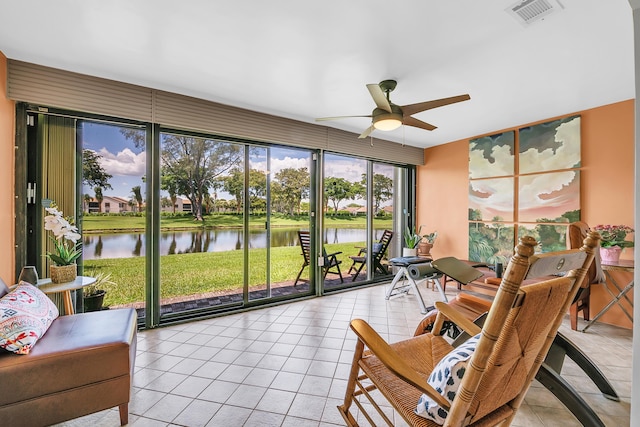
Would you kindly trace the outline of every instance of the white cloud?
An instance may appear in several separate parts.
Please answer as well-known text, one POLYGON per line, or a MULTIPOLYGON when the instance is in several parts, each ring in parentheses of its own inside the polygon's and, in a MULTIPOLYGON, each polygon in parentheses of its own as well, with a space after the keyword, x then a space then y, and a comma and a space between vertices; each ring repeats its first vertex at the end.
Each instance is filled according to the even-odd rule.
POLYGON ((114 176, 119 175, 137 176, 138 177, 145 175, 146 171, 146 151, 137 154, 128 148, 126 148, 116 154, 111 153, 104 146, 98 153, 101 157, 99 161, 106 172, 114 176))

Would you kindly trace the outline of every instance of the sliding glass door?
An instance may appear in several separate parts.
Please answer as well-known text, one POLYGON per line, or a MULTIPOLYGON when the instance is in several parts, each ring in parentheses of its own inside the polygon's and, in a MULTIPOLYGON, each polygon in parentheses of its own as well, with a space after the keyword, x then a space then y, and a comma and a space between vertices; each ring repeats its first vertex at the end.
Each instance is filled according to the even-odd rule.
MULTIPOLYGON (((90 117, 25 111, 32 118, 27 135, 29 189, 33 189, 27 207, 27 262, 36 265, 41 278, 47 276, 48 266, 42 254, 48 250, 48 237, 43 229, 44 207, 55 201, 66 216, 75 218, 82 234, 83 254, 79 262, 79 274, 104 277, 105 307, 135 307, 141 323, 151 326, 306 296, 389 278, 388 259, 395 255, 392 243, 397 237, 396 219, 404 206, 394 196, 404 168, 360 158, 171 129, 155 125, 90 117), (322 171, 316 166, 321 159, 322 171)), ((82 292, 76 292, 76 309, 82 310, 82 292)))
POLYGON ((338 253, 337 258, 341 263, 341 277, 328 271, 324 283, 324 290, 329 291, 350 286, 388 278, 391 272, 388 261, 395 253, 392 243, 396 238, 395 213, 402 208, 393 197, 396 190, 396 174, 403 169, 394 166, 341 155, 326 153, 324 159, 324 198, 323 203, 324 221, 323 238, 324 248, 327 253, 338 253))

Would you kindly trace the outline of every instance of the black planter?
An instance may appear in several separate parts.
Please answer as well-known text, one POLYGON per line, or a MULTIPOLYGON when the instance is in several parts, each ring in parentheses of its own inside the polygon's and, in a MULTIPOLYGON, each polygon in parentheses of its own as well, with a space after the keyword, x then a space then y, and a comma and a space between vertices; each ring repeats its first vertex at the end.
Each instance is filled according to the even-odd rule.
POLYGON ((88 296, 83 296, 84 312, 98 311, 102 310, 103 303, 106 292, 105 290, 100 290, 96 293, 88 296))

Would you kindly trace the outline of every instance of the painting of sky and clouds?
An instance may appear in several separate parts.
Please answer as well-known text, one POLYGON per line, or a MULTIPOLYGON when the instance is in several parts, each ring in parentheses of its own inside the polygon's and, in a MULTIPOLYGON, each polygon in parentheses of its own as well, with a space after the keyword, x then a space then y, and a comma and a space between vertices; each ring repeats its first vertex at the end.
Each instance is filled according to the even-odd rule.
POLYGON ((519 179, 519 206, 518 213, 520 222, 568 222, 579 220, 580 210, 580 173, 577 169, 568 171, 547 173, 522 176, 519 179))
POLYGON ((469 147, 469 178, 471 179, 514 175, 514 131, 503 133, 471 140, 469 147))
POLYGON ((581 167, 580 152, 580 116, 573 116, 519 129, 519 173, 523 174, 577 168, 581 167))
POLYGON ((470 180, 469 185, 469 219, 477 221, 514 221, 514 177, 496 178, 476 180, 470 180))

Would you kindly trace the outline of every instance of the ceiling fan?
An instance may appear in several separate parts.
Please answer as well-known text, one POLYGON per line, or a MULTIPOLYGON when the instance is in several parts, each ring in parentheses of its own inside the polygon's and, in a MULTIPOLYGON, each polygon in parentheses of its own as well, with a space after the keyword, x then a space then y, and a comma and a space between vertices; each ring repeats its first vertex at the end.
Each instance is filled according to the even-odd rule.
POLYGON ((427 110, 463 101, 469 100, 470 96, 467 94, 435 100, 401 106, 394 104, 390 101, 389 95, 395 88, 398 83, 394 80, 385 80, 377 84, 367 84, 368 89, 377 107, 372 111, 371 115, 348 116, 344 116, 317 118, 316 121, 325 121, 345 118, 360 117, 368 117, 372 118, 372 125, 361 134, 358 138, 365 138, 371 134, 375 129, 386 131, 394 130, 403 124, 431 131, 437 127, 415 118, 411 115, 427 110))

